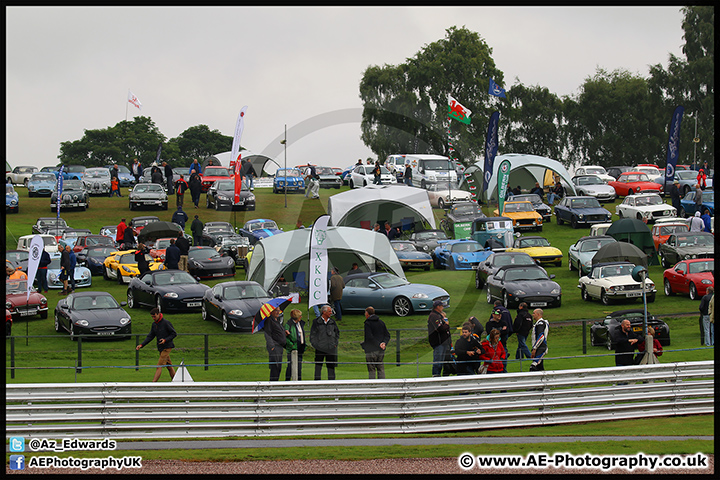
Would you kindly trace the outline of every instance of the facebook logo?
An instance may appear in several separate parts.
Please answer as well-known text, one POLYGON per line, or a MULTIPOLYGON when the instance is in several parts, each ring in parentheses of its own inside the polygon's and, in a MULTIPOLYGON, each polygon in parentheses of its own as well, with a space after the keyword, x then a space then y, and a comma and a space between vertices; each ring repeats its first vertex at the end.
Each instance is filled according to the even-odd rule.
POLYGON ((9 450, 12 452, 25 452, 25 442, 24 437, 11 437, 9 441, 9 450))
POLYGON ((13 470, 24 470, 25 466, 25 459, 24 455, 11 455, 10 458, 10 469, 13 470))

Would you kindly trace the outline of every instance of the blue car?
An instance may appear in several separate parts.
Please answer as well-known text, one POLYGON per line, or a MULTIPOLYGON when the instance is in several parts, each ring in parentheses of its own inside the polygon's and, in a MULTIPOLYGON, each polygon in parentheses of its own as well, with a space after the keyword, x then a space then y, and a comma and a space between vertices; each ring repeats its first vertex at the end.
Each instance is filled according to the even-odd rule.
MULTIPOLYGON (((118 164, 118 182, 120 187, 128 187, 135 184, 135 178, 132 174, 130 170, 127 166, 118 164)), ((107 165, 104 167, 111 171, 113 167, 112 165, 107 165)), ((176 177, 179 178, 179 176, 176 177)))
MULTIPOLYGON (((50 173, 54 174, 56 181, 59 175, 60 166, 58 166, 52 167, 49 166, 41 168, 40 173, 50 173)), ((66 179, 70 177, 67 172, 64 168, 63 171, 63 179, 66 179)))
POLYGON ((376 312, 389 312, 401 317, 420 312, 426 312, 432 310, 434 301, 439 300, 449 305, 449 294, 442 288, 432 285, 411 283, 404 279, 389 273, 364 272, 362 273, 349 275, 344 278, 345 285, 341 302, 342 311, 364 311, 367 306, 372 305, 376 312))
POLYGON ((39 172, 33 174, 30 178, 28 184, 28 197, 43 196, 51 196, 57 182, 57 176, 51 172, 39 172))
MULTIPOLYGON (((696 210, 695 199, 695 191, 689 191, 681 201, 681 206, 679 216, 684 217, 689 217, 694 216, 696 210)), ((702 205, 700 211, 701 215, 704 208, 708 208, 711 216, 714 216, 714 191, 708 189, 702 192, 702 205)))
MULTIPOLYGON (((48 267, 47 274, 48 287, 51 289, 59 289, 63 288, 63 283, 60 279, 61 270, 60 261, 61 257, 58 253, 54 255, 51 255, 51 262, 48 267)), ((90 287, 92 283, 92 276, 89 269, 80 265, 76 265, 74 272, 75 284, 75 288, 86 287, 90 287)))
POLYGON ((65 165, 64 171, 68 174, 68 179, 73 179, 82 180, 86 169, 86 167, 81 165, 65 165))
POLYGON ((283 193, 287 190, 288 193, 295 192, 304 193, 305 189, 305 182, 299 169, 295 168, 290 168, 286 169, 278 169, 273 180, 273 193, 283 193))
POLYGON ((454 240, 439 241, 433 253, 433 261, 435 269, 464 270, 471 270, 481 262, 485 261, 493 252, 489 249, 484 249, 477 241, 466 239, 454 240))
POLYGON ((12 184, 8 183, 6 186, 6 212, 10 212, 17 213, 19 212, 19 197, 12 184))
POLYGON ((237 232, 241 235, 247 237, 253 246, 258 240, 284 232, 280 229, 279 229, 275 221, 267 219, 254 219, 246 222, 242 228, 238 227, 237 232))
POLYGON ((601 206, 597 198, 589 196, 569 196, 562 199, 559 204, 555 207, 555 214, 557 218, 557 224, 561 225, 565 222, 571 223, 572 228, 578 228, 581 224, 587 225, 610 222, 612 216, 611 212, 601 206))

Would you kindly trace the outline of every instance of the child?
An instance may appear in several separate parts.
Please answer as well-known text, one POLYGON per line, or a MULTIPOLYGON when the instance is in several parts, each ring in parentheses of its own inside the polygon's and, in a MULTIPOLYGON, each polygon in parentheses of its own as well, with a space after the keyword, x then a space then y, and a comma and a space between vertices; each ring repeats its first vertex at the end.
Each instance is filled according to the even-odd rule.
POLYGON ((117 196, 121 197, 121 195, 119 189, 119 185, 117 177, 113 177, 111 180, 111 190, 110 194, 111 198, 114 194, 117 194, 117 196))

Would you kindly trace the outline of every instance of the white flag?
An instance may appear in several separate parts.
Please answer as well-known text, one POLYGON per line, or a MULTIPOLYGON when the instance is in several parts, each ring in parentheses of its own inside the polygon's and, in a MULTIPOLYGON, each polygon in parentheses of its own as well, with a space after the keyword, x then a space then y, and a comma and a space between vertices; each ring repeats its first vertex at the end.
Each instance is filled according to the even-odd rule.
POLYGON ((308 307, 311 308, 315 305, 323 305, 328 303, 328 262, 327 227, 330 215, 321 215, 315 222, 312 228, 310 239, 309 286, 309 302, 308 307))
POLYGON ((27 297, 27 301, 29 301, 29 296, 32 290, 34 281, 42 252, 44 248, 44 241, 40 235, 35 235, 32 239, 30 245, 28 262, 27 297))
POLYGON ((132 104, 136 107, 141 110, 142 106, 142 104, 136 96, 130 91, 128 91, 128 102, 132 104))

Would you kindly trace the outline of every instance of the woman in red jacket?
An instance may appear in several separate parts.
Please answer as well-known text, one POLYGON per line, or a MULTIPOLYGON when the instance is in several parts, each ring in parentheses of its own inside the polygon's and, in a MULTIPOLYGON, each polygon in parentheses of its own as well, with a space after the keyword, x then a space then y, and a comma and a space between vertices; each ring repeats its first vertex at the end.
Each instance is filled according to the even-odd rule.
POLYGON ((701 168, 696 178, 697 178, 697 182, 700 186, 700 187, 703 191, 707 188, 706 181, 707 176, 705 171, 701 168))
POLYGON ((485 365, 487 368, 487 373, 504 373, 504 368, 503 361, 506 357, 506 351, 500 340, 500 331, 493 328, 489 333, 488 338, 481 343, 484 352, 478 359, 486 360, 485 365))
MULTIPOLYGON (((648 326, 647 330, 649 335, 653 336, 653 352, 657 358, 658 357, 662 356, 663 350, 662 346, 659 341, 655 336, 655 332, 653 327, 648 326)), ((639 364, 643 357, 645 352, 645 342, 644 337, 638 344, 638 349, 639 353, 635 356, 635 363, 639 364)))

